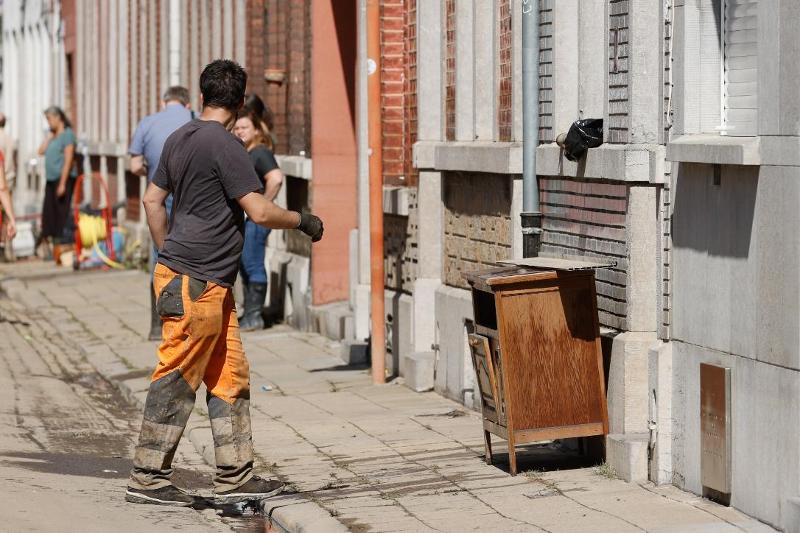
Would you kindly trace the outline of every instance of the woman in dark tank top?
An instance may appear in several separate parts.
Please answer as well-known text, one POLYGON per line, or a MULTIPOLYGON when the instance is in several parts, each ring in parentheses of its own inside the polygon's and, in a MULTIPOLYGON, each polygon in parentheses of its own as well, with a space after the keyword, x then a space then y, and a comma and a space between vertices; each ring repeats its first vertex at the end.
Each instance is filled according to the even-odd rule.
MULTIPOLYGON (((266 296, 268 280, 265 264, 265 247, 270 230, 254 223, 248 219, 245 223, 245 240, 240 265, 240 272, 245 292, 244 312, 240 321, 240 327, 243 331, 263 329, 264 325, 262 311, 266 296)), ((272 151, 273 143, 268 129, 259 113, 245 110, 235 124, 234 133, 245 145, 257 174, 264 186, 267 199, 274 201, 283 183, 283 176, 272 151)))

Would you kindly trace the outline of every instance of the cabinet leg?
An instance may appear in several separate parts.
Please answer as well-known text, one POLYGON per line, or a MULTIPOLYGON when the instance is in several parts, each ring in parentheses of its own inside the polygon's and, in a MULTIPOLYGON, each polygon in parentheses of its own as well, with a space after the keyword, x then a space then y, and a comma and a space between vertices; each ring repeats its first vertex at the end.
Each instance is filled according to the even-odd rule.
POLYGON ((508 427, 508 439, 507 443, 508 447, 509 467, 510 473, 513 477, 517 475, 517 462, 514 430, 510 427, 508 427))
POLYGON ((517 461, 515 448, 509 442, 509 457, 510 473, 513 477, 517 475, 517 461))
POLYGON ((485 456, 485 461, 487 465, 491 465, 493 461, 492 458, 492 452, 491 433, 488 431, 484 431, 485 456))

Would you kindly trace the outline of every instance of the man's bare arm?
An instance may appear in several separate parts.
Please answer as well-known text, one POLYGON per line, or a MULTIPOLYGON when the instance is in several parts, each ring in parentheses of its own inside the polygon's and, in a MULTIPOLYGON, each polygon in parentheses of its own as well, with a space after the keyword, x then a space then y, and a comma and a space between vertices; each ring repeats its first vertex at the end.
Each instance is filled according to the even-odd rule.
POLYGON ((147 176, 147 167, 143 155, 132 155, 130 161, 130 169, 132 174, 139 176, 147 176))
POLYGON ((165 203, 169 193, 151 182, 148 185, 143 198, 143 203, 151 236, 157 250, 162 250, 167 233, 167 213, 165 203))
POLYGON ((311 237, 313 242, 319 241, 323 234, 323 224, 319 218, 311 214, 301 214, 297 212, 285 210, 266 198, 263 194, 252 192, 238 199, 238 201, 252 221, 258 224, 271 229, 298 229, 311 237))
POLYGON ((257 224, 272 229, 294 229, 298 227, 300 223, 300 214, 296 212, 284 209, 277 205, 262 194, 256 192, 252 192, 238 199, 239 203, 250 219, 257 224))

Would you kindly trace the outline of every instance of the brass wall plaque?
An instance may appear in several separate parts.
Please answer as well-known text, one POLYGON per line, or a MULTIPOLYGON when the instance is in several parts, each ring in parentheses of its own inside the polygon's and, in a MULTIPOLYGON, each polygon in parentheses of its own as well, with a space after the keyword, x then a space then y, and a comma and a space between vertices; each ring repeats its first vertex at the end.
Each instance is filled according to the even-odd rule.
POLYGON ((731 425, 730 421, 731 391, 730 369, 703 363, 700 367, 700 404, 701 432, 701 479, 703 487, 724 494, 731 494, 731 425))

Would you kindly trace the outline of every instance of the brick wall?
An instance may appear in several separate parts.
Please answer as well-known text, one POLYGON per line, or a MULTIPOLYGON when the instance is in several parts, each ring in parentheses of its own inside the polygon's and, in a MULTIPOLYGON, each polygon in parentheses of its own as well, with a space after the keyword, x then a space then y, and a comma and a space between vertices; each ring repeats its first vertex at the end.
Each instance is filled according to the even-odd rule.
POLYGON ((551 142, 555 141, 553 115, 554 103, 553 76, 553 4, 555 0, 540 0, 540 59, 539 76, 540 98, 540 117, 539 138, 541 142, 551 142))
POLYGON ((384 215, 384 253, 385 285, 386 289, 411 294, 413 293, 413 286, 417 276, 418 254, 418 225, 417 192, 416 188, 409 188, 409 216, 384 215))
POLYGON ((455 27, 455 0, 445 0, 445 109, 445 140, 455 140, 455 124, 456 60, 455 27))
POLYGON ((289 12, 288 59, 289 71, 287 78, 287 108, 286 112, 288 125, 287 138, 288 145, 286 153, 295 155, 305 152, 309 155, 312 148, 310 139, 311 133, 311 99, 310 52, 311 45, 310 26, 310 3, 303 0, 294 0, 290 3, 289 12))
POLYGON ((450 172, 445 174, 444 185, 444 282, 448 285, 464 288, 468 287, 462 276, 463 273, 490 266, 497 261, 511 257, 511 188, 513 176, 502 174, 450 172))
POLYGON ((405 168, 404 161, 404 118, 405 114, 404 103, 405 86, 404 82, 405 72, 405 9, 404 0, 381 0, 381 98, 383 153, 383 175, 384 183, 390 185, 403 185, 405 168))
POLYGON ((247 33, 245 41, 246 51, 246 64, 248 75, 248 91, 264 96, 266 91, 266 82, 263 74, 266 67, 266 43, 268 34, 265 30, 266 0, 248 0, 246 4, 246 27, 247 33))
POLYGON ((498 11, 498 70, 497 74, 498 82, 498 131, 499 141, 507 142, 512 140, 513 120, 512 100, 513 86, 512 74, 513 70, 512 55, 513 44, 512 21, 512 13, 510 0, 499 0, 498 11))
POLYGON ((310 34, 310 4, 302 0, 262 0, 264 5, 265 35, 264 67, 258 75, 263 78, 264 69, 277 73, 283 72, 283 81, 265 81, 257 86, 262 87, 260 94, 274 114, 274 133, 277 153, 297 155, 303 152, 310 155, 310 34))
POLYGON ((416 30, 417 8, 417 0, 406 0, 405 19, 405 68, 404 91, 404 171, 407 185, 413 186, 417 185, 418 172, 413 163, 413 145, 416 141, 418 129, 417 124, 417 37, 416 30))
MULTIPOLYGON (((266 32, 265 69, 275 72, 283 71, 287 80, 290 75, 287 54, 287 33, 289 1, 284 0, 265 0, 265 24, 266 32)), ((268 82, 265 81, 264 90, 260 95, 272 111, 274 119, 273 128, 273 133, 275 140, 275 152, 284 154, 288 151, 287 83, 268 82)))
POLYGON ((616 267, 596 270, 600 324, 605 326, 625 330, 627 270, 627 248, 625 224, 627 205, 627 186, 623 184, 581 180, 542 177, 540 182, 544 232, 543 236, 541 254, 549 257, 583 256, 590 258, 610 259, 617 262, 616 267))
POLYGON ((610 0, 609 7, 609 73, 608 104, 609 118, 607 142, 614 143, 627 143, 629 138, 628 95, 629 74, 628 69, 628 18, 629 0, 610 0))

